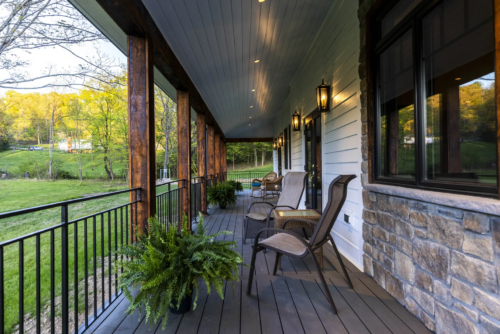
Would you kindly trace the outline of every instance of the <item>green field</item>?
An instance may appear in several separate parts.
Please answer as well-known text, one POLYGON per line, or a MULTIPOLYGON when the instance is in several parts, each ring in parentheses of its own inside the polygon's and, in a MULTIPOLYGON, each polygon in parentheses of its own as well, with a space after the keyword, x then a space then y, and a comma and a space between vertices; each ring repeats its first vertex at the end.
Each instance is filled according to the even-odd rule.
POLYGON ((265 173, 273 171, 273 164, 271 163, 264 165, 265 166, 254 167, 246 165, 240 165, 235 166, 235 170, 233 172, 232 167, 233 166, 229 164, 229 161, 227 166, 228 170, 228 174, 238 174, 246 172, 248 172, 265 173))

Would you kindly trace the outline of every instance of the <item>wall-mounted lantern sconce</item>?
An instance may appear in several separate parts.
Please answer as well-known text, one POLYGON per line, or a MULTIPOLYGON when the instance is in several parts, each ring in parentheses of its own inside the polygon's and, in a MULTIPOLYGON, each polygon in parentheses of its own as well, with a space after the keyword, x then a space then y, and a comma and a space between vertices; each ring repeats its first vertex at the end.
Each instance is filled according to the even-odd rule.
POLYGON ((317 102, 317 106, 319 111, 324 112, 328 112, 330 109, 330 86, 328 86, 324 84, 324 80, 322 80, 322 84, 316 88, 317 102))
POLYGON ((292 116, 292 123, 293 131, 300 131, 300 115, 297 110, 292 116))
POLYGON ((284 143, 283 142, 283 136, 281 133, 280 136, 278 138, 278 147, 282 147, 284 143))
POLYGON ((275 138, 273 141, 273 146, 272 144, 273 150, 275 150, 277 149, 277 141, 275 138))

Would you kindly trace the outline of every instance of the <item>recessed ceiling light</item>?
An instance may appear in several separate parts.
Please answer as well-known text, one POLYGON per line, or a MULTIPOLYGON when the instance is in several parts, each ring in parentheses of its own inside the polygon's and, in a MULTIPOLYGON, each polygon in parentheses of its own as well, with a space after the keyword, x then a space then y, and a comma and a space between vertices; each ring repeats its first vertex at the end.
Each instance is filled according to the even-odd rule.
POLYGON ((257 0, 260 2, 264 2, 266 0, 257 0))
POLYGON ((255 89, 252 89, 252 92, 255 92, 255 89))
POLYGON ((461 80, 461 78, 455 78, 456 82, 457 81, 461 80))
POLYGON ((250 108, 253 108, 253 106, 250 106, 250 108))
POLYGON ((248 125, 251 126, 251 124, 248 125))
POLYGON ((249 118, 251 119, 253 117, 250 116, 249 118))
POLYGON ((259 63, 260 60, 258 59, 254 61, 255 63, 259 63))

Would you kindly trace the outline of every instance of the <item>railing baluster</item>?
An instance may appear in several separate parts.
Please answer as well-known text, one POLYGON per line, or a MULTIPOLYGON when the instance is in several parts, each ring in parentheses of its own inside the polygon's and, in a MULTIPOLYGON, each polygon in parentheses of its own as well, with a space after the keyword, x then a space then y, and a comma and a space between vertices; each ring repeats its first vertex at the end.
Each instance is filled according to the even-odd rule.
POLYGON ((61 302, 62 320, 62 327, 61 329, 63 334, 68 334, 69 328, 68 329, 69 323, 68 290, 68 225, 68 205, 66 204, 61 207, 61 220, 63 224, 61 229, 62 237, 62 264, 61 268, 62 276, 62 298, 61 302))
POLYGON ((116 267, 118 256, 116 252, 117 252, 118 248, 118 237, 117 233, 118 229, 117 215, 117 211, 116 208, 114 213, 115 223, 114 233, 115 237, 115 263, 115 299, 118 293, 117 286, 118 288, 118 273, 116 269, 116 267))
POLYGON ((97 290, 97 257, 96 253, 97 253, 96 226, 96 216, 93 216, 93 286, 94 308, 94 320, 97 316, 97 295, 98 291, 97 290))
POLYGON ((40 261, 40 236, 38 233, 36 236, 36 330, 37 334, 41 334, 41 284, 40 279, 41 275, 40 274, 41 270, 40 261))
MULTIPOLYGON (((123 245, 123 207, 120 208, 121 211, 120 216, 121 216, 120 223, 120 234, 121 240, 120 247, 124 246, 123 245)), ((120 258, 122 262, 123 260, 123 256, 121 253, 120 258)), ((121 266, 121 273, 123 273, 123 266, 121 266)))
POLYGON ((51 252, 50 256, 51 260, 50 265, 51 286, 50 291, 51 289, 51 301, 50 306, 51 312, 51 333, 55 333, 55 234, 54 230, 51 230, 50 233, 51 252))
POLYGON ((85 328, 89 327, 88 326, 88 273, 88 228, 87 219, 84 219, 84 233, 85 247, 84 251, 85 269, 84 267, 85 273, 85 288, 84 286, 85 292, 85 328))
POLYGON ((169 220, 168 222, 169 224, 172 223, 172 207, 171 190, 171 185, 169 182, 168 186, 168 190, 169 206, 169 220))
POLYGON ((111 301, 112 297, 112 253, 111 249, 112 245, 111 224, 111 211, 108 211, 108 270, 109 268, 108 275, 108 289, 109 301, 111 301))
POLYGON ((101 214, 101 283, 102 301, 101 310, 103 310, 104 312, 105 306, 105 274, 104 270, 105 266, 104 243, 104 214, 101 214))
POLYGON ((5 307, 4 300, 5 302, 4 289, 4 250, 3 246, 0 246, 0 334, 5 334, 5 307))
POLYGON ((75 222, 73 231, 74 235, 74 317, 75 333, 78 333, 78 282, 78 228, 78 222, 75 222))
POLYGON ((19 287, 19 320, 18 318, 19 324, 19 333, 24 333, 24 240, 20 240, 19 243, 19 283, 18 281, 19 287))

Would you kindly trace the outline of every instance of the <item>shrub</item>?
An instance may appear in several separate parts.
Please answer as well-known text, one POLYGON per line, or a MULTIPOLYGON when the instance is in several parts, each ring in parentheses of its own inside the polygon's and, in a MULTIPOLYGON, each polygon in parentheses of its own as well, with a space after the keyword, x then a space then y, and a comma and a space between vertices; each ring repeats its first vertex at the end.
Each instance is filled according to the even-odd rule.
POLYGON ((231 185, 235 190, 236 192, 240 192, 243 191, 243 186, 241 182, 234 180, 228 180, 227 183, 231 185))

